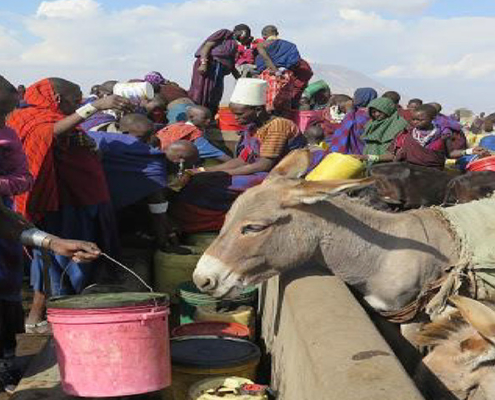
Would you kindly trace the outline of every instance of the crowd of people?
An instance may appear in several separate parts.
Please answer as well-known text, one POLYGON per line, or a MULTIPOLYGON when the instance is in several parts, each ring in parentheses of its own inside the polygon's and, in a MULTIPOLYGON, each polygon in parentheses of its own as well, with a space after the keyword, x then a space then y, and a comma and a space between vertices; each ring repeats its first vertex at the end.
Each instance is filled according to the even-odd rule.
POLYGON ((222 29, 207 37, 196 52, 189 91, 154 70, 139 79, 130 79, 126 83, 149 84, 153 89, 154 96, 135 99, 115 94, 118 81, 110 80, 94 86, 86 98, 76 83, 60 78, 47 78, 30 85, 16 88, 3 77, 0 81, 0 148, 2 152, 0 190, 3 201, 0 249, 0 357, 2 361, 0 380, 6 390, 16 383, 9 366, 15 350, 15 334, 20 332, 45 333, 49 328, 44 316, 46 296, 76 294, 92 283, 116 282, 111 272, 98 256, 102 251, 118 259, 125 235, 131 235, 133 244, 140 239, 164 251, 183 254, 188 250, 181 245, 181 234, 220 230, 226 213, 238 195, 252 186, 260 184, 274 166, 292 149, 307 147, 312 151, 312 169, 330 152, 352 155, 370 165, 393 161, 401 161, 442 170, 447 159, 458 159, 471 154, 486 156, 493 150, 478 146, 468 150, 467 131, 490 134, 493 130, 494 115, 481 115, 466 122, 458 115, 443 115, 441 104, 414 99, 401 108, 399 93, 391 91, 379 95, 373 88, 358 88, 352 96, 332 93, 330 84, 321 80, 310 83, 313 73, 308 62, 302 58, 296 45, 282 38, 276 26, 270 25, 263 28, 260 39, 254 39, 248 26, 241 23, 232 30, 222 29), (208 140, 208 132, 218 126, 216 118, 224 90, 224 78, 231 74, 237 81, 229 106, 239 126, 239 141, 234 154, 208 140), (24 324, 20 295, 23 273, 22 244, 35 247, 30 250, 30 279, 34 292, 33 304, 24 324), (302 131, 295 115, 309 111, 312 117, 302 131))

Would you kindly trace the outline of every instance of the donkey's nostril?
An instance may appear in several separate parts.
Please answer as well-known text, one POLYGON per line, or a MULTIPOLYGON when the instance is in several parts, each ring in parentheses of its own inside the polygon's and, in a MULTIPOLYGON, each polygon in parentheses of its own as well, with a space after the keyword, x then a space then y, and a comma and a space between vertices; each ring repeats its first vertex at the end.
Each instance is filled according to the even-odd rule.
POLYGON ((215 289, 217 285, 217 281, 212 277, 208 277, 199 275, 195 275, 194 278, 194 282, 198 288, 202 291, 211 291, 215 289))

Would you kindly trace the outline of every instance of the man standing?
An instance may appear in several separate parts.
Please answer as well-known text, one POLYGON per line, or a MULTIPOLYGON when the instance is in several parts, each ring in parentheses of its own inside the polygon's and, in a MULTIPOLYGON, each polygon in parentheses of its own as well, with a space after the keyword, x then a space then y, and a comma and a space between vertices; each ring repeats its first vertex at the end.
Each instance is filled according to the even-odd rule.
MULTIPOLYGON (((130 102, 122 97, 111 95, 80 107, 82 96, 80 86, 60 78, 50 78, 38 82, 28 88, 25 97, 28 107, 14 111, 8 121, 8 126, 17 132, 26 154, 30 171, 34 178, 34 184, 31 191, 16 198, 16 210, 51 234, 67 238, 96 242, 106 252, 115 253, 118 244, 113 212, 103 170, 95 150, 94 142, 83 132, 77 128, 80 123, 97 112, 108 109, 128 111, 132 108, 130 102)), ((53 294, 59 295, 77 293, 94 280, 94 267, 75 262, 67 257, 50 254, 50 275, 53 294)), ((43 325, 44 299, 43 260, 39 251, 35 251, 31 269, 31 282, 36 292, 26 327, 35 331, 43 325)))
POLYGON ((235 79, 239 78, 240 75, 235 66, 238 42, 243 43, 250 38, 251 34, 250 28, 247 25, 241 24, 235 27, 233 31, 226 29, 219 30, 208 37, 199 48, 195 54, 196 60, 193 67, 193 72, 189 96, 196 104, 208 107, 214 116, 217 113, 219 105, 223 95, 224 89, 224 77, 232 73, 235 79))
POLYGON ((290 111, 291 107, 298 103, 302 94, 313 74, 312 70, 308 63, 301 58, 298 48, 295 44, 279 38, 279 33, 277 28, 271 24, 262 29, 262 35, 264 42, 258 44, 257 48, 259 54, 256 59, 257 70, 260 74, 260 78, 268 82, 267 103, 267 109, 270 113, 274 111, 280 114, 290 111))

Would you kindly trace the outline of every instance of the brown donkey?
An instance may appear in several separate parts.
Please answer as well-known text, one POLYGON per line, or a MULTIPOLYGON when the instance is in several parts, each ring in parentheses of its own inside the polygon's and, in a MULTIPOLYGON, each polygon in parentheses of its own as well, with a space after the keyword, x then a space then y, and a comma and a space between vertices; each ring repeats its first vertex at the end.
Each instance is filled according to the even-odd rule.
POLYGON ((203 291, 218 297, 234 295, 247 286, 259 283, 275 275, 310 261, 318 262, 327 266, 332 272, 361 293, 369 304, 378 311, 391 311, 400 309, 416 298, 425 284, 440 277, 445 267, 459 261, 454 241, 445 222, 433 210, 423 209, 397 214, 374 210, 347 196, 338 194, 343 190, 371 184, 371 179, 318 182, 311 182, 298 179, 306 170, 309 164, 309 153, 303 149, 289 154, 272 172, 267 180, 261 185, 248 190, 236 200, 228 214, 219 236, 206 251, 198 263, 194 276, 195 283, 203 291))
POLYGON ((431 376, 428 371, 432 371, 443 384, 456 399, 483 400, 495 399, 495 312, 491 307, 472 299, 460 296, 455 296, 450 299, 459 311, 443 317, 423 327, 414 339, 419 344, 428 346, 431 350, 420 365, 414 377, 417 384, 425 389, 424 393, 428 399, 442 400, 451 398, 443 392, 442 388, 437 385, 431 384, 431 376))

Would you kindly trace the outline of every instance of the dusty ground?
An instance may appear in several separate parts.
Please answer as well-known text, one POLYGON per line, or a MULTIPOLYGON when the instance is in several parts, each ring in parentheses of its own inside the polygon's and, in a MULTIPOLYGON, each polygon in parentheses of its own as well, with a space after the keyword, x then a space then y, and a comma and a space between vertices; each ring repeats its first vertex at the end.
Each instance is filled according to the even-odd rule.
MULTIPOLYGON (((18 336, 18 348, 17 350, 18 356, 23 367, 27 367, 28 363, 32 360, 33 356, 39 352, 43 347, 47 341, 48 337, 43 335, 30 335, 22 334, 18 336)), ((10 397, 5 393, 0 393, 0 400, 6 400, 10 397)))

